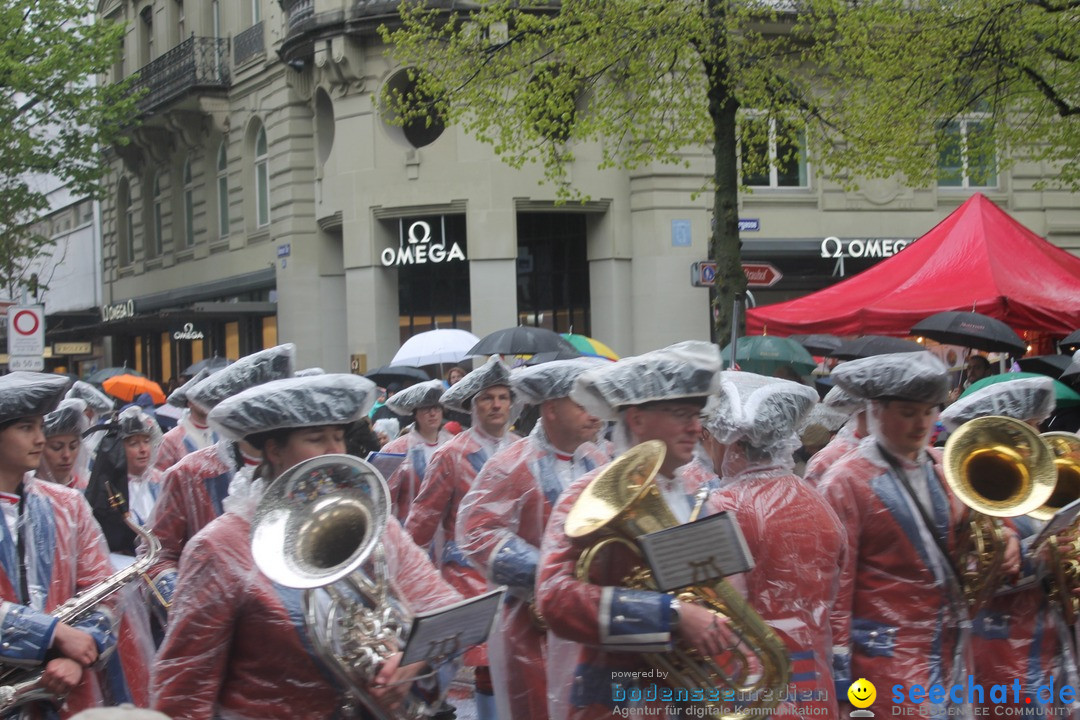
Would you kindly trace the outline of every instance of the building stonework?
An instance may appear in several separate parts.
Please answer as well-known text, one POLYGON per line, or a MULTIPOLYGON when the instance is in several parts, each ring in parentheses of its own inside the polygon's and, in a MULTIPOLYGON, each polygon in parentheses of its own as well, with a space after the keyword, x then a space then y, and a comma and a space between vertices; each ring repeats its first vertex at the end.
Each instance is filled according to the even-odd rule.
MULTIPOLYGON (((187 363, 214 354, 246 353, 273 342, 296 342, 300 365, 339 371, 387 364, 404 337, 434 327, 463 327, 479 335, 522 322, 595 335, 624 355, 709 334, 708 292, 690 284, 690 265, 706 258, 712 204, 707 194, 697 194, 712 169, 709 152, 688 152, 689 166, 597 171, 597 149, 582 147, 568 177, 590 202, 561 205, 535 165, 516 171, 498 160, 491 149, 454 126, 420 140, 383 118, 379 93, 402 77, 375 33, 379 18, 362 16, 362 4, 340 0, 246 0, 240 3, 164 0, 101 0, 100 14, 128 24, 118 77, 140 70, 140 83, 151 85, 129 145, 110 150, 110 192, 102 203, 104 305, 134 300, 136 317, 106 324, 116 355, 165 380, 178 374, 187 363), (427 249, 404 253, 406 246, 428 246, 458 242, 466 259, 434 262, 427 249), (202 343, 173 340, 173 327, 189 321, 206 332, 202 343), (413 264, 384 266, 384 252, 413 259, 413 264)), ((758 187, 740 199, 745 259, 775 262, 786 276, 776 287, 755 293, 758 304, 786 299, 826 286, 880 258, 824 256, 822 241, 910 241, 928 231, 976 190, 968 188, 911 189, 894 179, 868 181, 854 192, 815 177, 811 166, 794 186, 758 187)), ((1080 253, 1080 198, 1067 192, 1035 189, 1050 170, 1028 164, 999 174, 996 187, 978 188, 1036 233, 1080 253)))

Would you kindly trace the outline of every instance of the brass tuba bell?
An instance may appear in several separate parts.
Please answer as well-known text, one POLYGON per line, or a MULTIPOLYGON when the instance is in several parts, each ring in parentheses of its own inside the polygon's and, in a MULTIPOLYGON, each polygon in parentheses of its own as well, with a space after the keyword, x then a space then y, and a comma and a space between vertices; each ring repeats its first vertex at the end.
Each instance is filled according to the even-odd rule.
POLYGON ((422 717, 433 713, 442 701, 427 675, 413 683, 403 709, 392 714, 371 697, 368 689, 384 660, 405 647, 411 618, 391 594, 381 539, 391 512, 386 482, 371 464, 350 455, 325 455, 299 463, 282 474, 264 493, 252 523, 252 555, 257 566, 270 580, 287 587, 303 589, 303 607, 307 633, 317 654, 350 694, 350 700, 342 709, 343 716, 352 717, 360 705, 375 720, 422 717))
MULTIPOLYGON (((1057 536, 1052 536, 1046 541, 1047 561, 1051 574, 1049 596, 1060 608, 1066 625, 1074 625, 1080 613, 1080 599, 1071 592, 1080 586, 1080 537, 1077 537, 1078 525, 1075 520, 1069 531, 1073 538, 1064 548, 1059 546, 1057 536)), ((1040 435, 1051 449, 1057 477, 1054 493, 1045 505, 1029 514, 1036 519, 1047 520, 1058 510, 1080 497, 1080 436, 1065 432, 1050 432, 1040 435)))
POLYGON ((969 421, 952 434, 946 442, 943 459, 945 480, 957 497, 974 511, 958 545, 954 563, 973 615, 981 609, 1000 585, 1006 542, 999 518, 1026 515, 1046 504, 1053 492, 1057 476, 1050 449, 1037 432, 1024 422, 1003 416, 988 416, 969 421))
MULTIPOLYGON (((784 643, 730 584, 722 579, 712 585, 689 587, 678 594, 679 602, 699 604, 723 619, 730 619, 729 628, 739 640, 729 651, 734 659, 720 663, 717 659, 701 656, 693 649, 676 647, 671 653, 642 653, 649 664, 664 672, 669 685, 689 691, 704 690, 706 699, 714 688, 732 690, 740 704, 738 711, 708 700, 701 701, 709 717, 731 719, 766 715, 784 696, 790 673, 790 662, 784 643)), ((595 538, 579 558, 575 571, 578 580, 588 583, 592 564, 607 545, 622 545, 641 557, 636 541, 638 536, 681 524, 660 494, 654 479, 666 455, 666 446, 661 441, 648 441, 633 448, 617 458, 591 481, 569 511, 564 530, 570 538, 595 538)), ((622 580, 623 586, 633 589, 658 590, 646 564, 642 563, 622 580)))

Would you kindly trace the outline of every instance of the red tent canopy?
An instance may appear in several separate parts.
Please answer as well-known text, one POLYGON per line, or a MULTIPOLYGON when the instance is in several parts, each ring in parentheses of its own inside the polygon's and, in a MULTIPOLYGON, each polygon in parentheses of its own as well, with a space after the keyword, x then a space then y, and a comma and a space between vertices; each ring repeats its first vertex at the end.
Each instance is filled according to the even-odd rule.
POLYGON ((954 310, 978 312, 999 319, 1017 331, 1032 330, 1063 336, 1080 326, 1080 258, 1041 239, 979 193, 974 195, 933 229, 899 253, 849 279, 800 299, 747 310, 747 334, 769 333, 778 335, 824 333, 843 335, 872 334, 906 336, 917 322, 939 311, 954 310))

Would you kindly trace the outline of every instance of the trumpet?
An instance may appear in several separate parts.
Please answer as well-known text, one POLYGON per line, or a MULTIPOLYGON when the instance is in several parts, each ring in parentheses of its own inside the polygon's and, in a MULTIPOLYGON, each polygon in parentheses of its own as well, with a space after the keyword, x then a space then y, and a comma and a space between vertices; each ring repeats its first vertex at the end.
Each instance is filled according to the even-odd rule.
POLYGON ((974 511, 960 537, 953 560, 970 610, 974 614, 984 607, 1001 583, 1006 540, 1000 518, 1026 515, 1046 505, 1054 491, 1057 475, 1049 445, 1026 423, 1003 416, 988 416, 967 422, 948 438, 944 451, 944 473, 946 482, 961 501, 974 511))
MULTIPOLYGON (((723 620, 728 620, 739 644, 730 649, 733 660, 721 667, 714 658, 700 656, 695 649, 676 647, 671 653, 643 653, 647 663, 664 672, 668 684, 691 691, 722 687, 732 691, 740 698, 753 698, 736 713, 718 703, 702 700, 711 717, 730 719, 764 715, 782 699, 790 674, 790 662, 784 643, 730 584, 723 579, 711 585, 690 587, 678 594, 680 602, 699 604, 723 620)), ((565 522, 566 535, 573 538, 595 538, 578 559, 574 574, 579 581, 589 582, 592 565, 607 546, 622 545, 641 558, 636 541, 638 536, 680 524, 660 494, 655 478, 666 453, 665 444, 659 441, 648 441, 633 448, 616 459, 593 479, 572 507, 565 522)), ((658 590, 647 564, 642 562, 622 580, 623 586, 633 589, 658 590)))
POLYGON ((350 455, 327 455, 302 462, 283 473, 265 492, 252 523, 252 553, 256 566, 271 580, 283 586, 304 590, 302 601, 306 631, 318 656, 347 690, 349 698, 341 709, 346 718, 357 714, 358 706, 376 720, 423 717, 434 713, 442 699, 437 681, 429 674, 414 680, 402 710, 392 713, 371 696, 369 689, 384 661, 405 647, 411 618, 391 594, 382 538, 390 513, 389 493, 384 479, 371 464, 350 455))
MULTIPOLYGON (((152 587, 147 572, 160 552, 160 543, 155 536, 133 520, 129 511, 124 513, 124 523, 146 543, 147 553, 131 565, 115 573, 103 581, 57 607, 51 614, 59 621, 69 625, 79 621, 95 610, 98 605, 132 581, 141 577, 152 587)), ((6 668, 0 675, 0 713, 30 702, 47 700, 59 705, 63 703, 63 698, 56 696, 42 686, 43 669, 37 668, 6 668)), ((109 499, 115 508, 124 502, 118 494, 111 493, 109 499)))

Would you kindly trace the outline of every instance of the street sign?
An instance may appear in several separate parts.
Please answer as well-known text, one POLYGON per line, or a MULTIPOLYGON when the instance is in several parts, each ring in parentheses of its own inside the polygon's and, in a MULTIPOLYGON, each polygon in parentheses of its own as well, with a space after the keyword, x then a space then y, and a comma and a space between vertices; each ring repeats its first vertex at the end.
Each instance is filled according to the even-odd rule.
POLYGON ((8 367, 9 371, 22 371, 39 372, 44 370, 45 364, 42 356, 9 356, 8 367))
MULTIPOLYGON (((747 287, 754 288, 771 287, 781 280, 783 276, 780 270, 770 263, 762 262, 743 262, 742 267, 747 279, 747 287)), ((711 287, 715 285, 717 269, 717 264, 713 261, 700 261, 692 263, 692 273, 691 282, 694 287, 711 287)))
POLYGON ((11 306, 8 312, 8 354, 14 356, 41 356, 44 350, 45 329, 44 310, 42 305, 11 306))
POLYGON ((747 277, 747 286, 753 288, 771 287, 780 281, 783 276, 780 270, 770 263, 764 262, 742 262, 742 268, 747 277))

